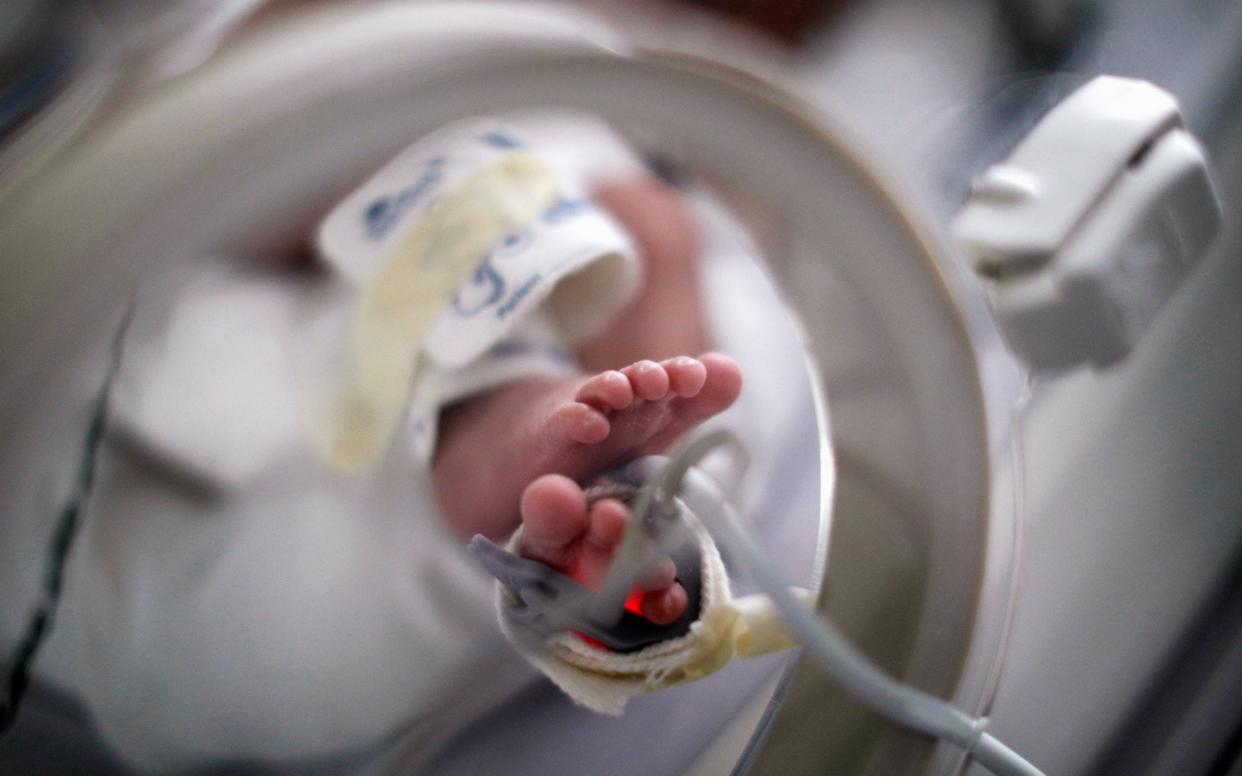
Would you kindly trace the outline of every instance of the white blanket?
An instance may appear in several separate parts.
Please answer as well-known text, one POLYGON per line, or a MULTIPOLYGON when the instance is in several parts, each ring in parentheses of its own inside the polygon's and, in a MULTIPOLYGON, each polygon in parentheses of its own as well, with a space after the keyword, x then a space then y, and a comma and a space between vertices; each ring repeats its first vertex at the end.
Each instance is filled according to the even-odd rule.
MULTIPOLYGON (((590 330, 590 322, 565 327, 565 315, 547 315, 551 294, 517 326, 487 329, 468 344, 481 350, 469 363, 453 363, 454 347, 425 343, 433 368, 410 387, 411 405, 377 464, 357 475, 337 474, 324 458, 339 378, 351 358, 348 332, 366 272, 328 277, 294 276, 241 262, 206 261, 193 275, 164 278, 147 288, 133 317, 115 397, 112 438, 102 451, 90 516, 75 548, 56 632, 40 662, 40 670, 83 698, 111 743, 128 759, 151 768, 178 768, 219 758, 306 758, 374 745, 386 736, 416 728, 423 743, 406 752, 416 759, 533 676, 497 633, 488 578, 441 523, 427 468, 437 406, 505 379, 567 368, 554 353, 559 341, 590 330)), ((726 239, 735 256, 709 272, 713 321, 752 379, 731 419, 750 441, 759 469, 789 419, 759 396, 779 396, 800 373, 801 363, 781 312, 770 308, 771 293, 753 283, 755 271, 726 239)), ((623 154, 591 154, 589 145, 567 142, 564 156, 548 155, 557 170, 578 169, 578 187, 632 164, 623 154)), ((593 228, 602 241, 575 269, 627 251, 607 229, 593 228)), ((620 297, 604 294, 587 303, 602 319, 620 297)), ((551 270, 570 266, 553 250, 542 257, 551 270)), ((457 332, 450 326, 435 331, 447 343, 457 332)), ((473 277, 458 298, 479 292, 473 277)), ((528 119, 530 127, 557 126, 546 119, 528 119)))

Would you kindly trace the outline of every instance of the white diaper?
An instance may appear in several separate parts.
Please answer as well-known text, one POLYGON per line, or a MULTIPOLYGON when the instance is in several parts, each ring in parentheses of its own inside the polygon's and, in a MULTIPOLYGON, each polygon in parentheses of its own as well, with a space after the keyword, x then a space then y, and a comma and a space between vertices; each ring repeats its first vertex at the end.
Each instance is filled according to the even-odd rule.
POLYGON ((518 377, 565 372, 564 348, 595 333, 636 290, 640 268, 628 238, 608 216, 587 198, 588 179, 557 158, 556 147, 542 142, 539 134, 489 120, 461 122, 437 131, 398 156, 329 213, 318 232, 317 247, 324 260, 355 287, 359 296, 352 345, 352 370, 332 455, 342 469, 370 464, 385 447, 412 393, 416 448, 424 461, 434 451, 436 418, 444 405, 518 377), (537 309, 542 321, 531 321, 537 309))
POLYGON ((136 319, 115 393, 115 427, 154 458, 213 488, 235 489, 259 477, 310 436, 327 460, 342 425, 350 425, 349 406, 362 402, 383 417, 383 428, 355 464, 372 463, 392 443, 398 425, 409 431, 395 443, 412 445, 417 461, 429 465, 435 449, 438 414, 444 406, 519 378, 568 375, 575 370, 568 354, 574 343, 594 333, 633 294, 641 269, 626 234, 582 193, 589 178, 515 128, 492 121, 474 121, 443 128, 398 156, 329 213, 317 235, 320 253, 339 278, 336 282, 307 281, 216 258, 190 273, 162 281, 143 295, 144 314, 136 319), (506 209, 503 201, 465 215, 472 232, 498 235, 483 247, 442 234, 457 224, 443 214, 455 195, 509 187, 508 196, 534 215, 511 228, 491 218, 506 209), (447 263, 466 261, 461 283, 423 294, 422 275, 407 277, 398 271, 409 258, 412 236, 421 235, 447 263), (535 172, 532 186, 550 202, 531 208, 519 178, 496 183, 497 165, 517 159, 535 172), (376 299, 402 283, 413 283, 409 295, 376 299))

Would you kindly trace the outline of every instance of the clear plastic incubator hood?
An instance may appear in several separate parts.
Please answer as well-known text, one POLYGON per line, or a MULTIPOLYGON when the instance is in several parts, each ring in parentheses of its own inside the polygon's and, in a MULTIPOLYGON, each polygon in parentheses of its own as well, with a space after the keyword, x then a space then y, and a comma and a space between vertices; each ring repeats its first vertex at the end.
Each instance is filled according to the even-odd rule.
MULTIPOLYGON (((1134 347, 1215 234, 1220 217, 1201 152, 1166 93, 1139 80, 1099 78, 1073 94, 979 180, 948 231, 841 120, 765 81, 708 59, 635 46, 606 24, 552 7, 456 3, 312 7, 245 29, 203 62, 161 81, 116 83, 89 120, 10 162, 0 197, 0 349, 5 365, 0 377, 0 645, 16 720, 0 747, 16 766, 44 763, 52 741, 72 742, 67 756, 117 772, 222 767, 324 772, 687 773, 717 746, 736 772, 961 773, 972 761, 997 773, 1038 773, 992 737, 987 725, 1012 619, 1024 500, 1018 412, 1034 372, 1118 362, 1134 347), (109 387, 131 353, 120 346, 141 318, 142 289, 206 263, 291 252, 337 202, 414 141, 461 119, 520 115, 530 111, 587 113, 674 176, 748 263, 730 275, 707 274, 708 291, 754 282, 770 300, 785 341, 761 347, 753 363, 789 362, 753 380, 759 405, 784 435, 750 454, 750 480, 736 494, 743 532, 705 520, 739 589, 772 594, 791 584, 817 592, 817 619, 789 601, 781 612, 800 649, 729 666, 705 680, 638 698, 620 718, 594 716, 533 679, 500 641, 501 659, 479 646, 405 666, 392 620, 435 630, 474 629, 495 649, 491 580, 458 547, 444 563, 476 575, 418 616, 402 613, 402 586, 427 582, 402 566, 404 491, 383 462, 357 480, 324 467, 320 476, 371 505, 382 524, 374 541, 312 595, 299 593, 304 568, 267 576, 263 551, 234 552, 235 542, 307 547, 300 564, 324 563, 318 516, 255 528, 219 514, 230 498, 258 498, 284 509, 264 466, 177 474, 113 424, 109 387), (832 577, 829 547, 845 520, 868 524, 865 573, 832 577), (870 644, 883 643, 874 670, 827 623, 827 615, 875 606, 870 644), (125 512, 98 507, 99 494, 148 487, 133 467, 160 469, 163 483, 125 512), (433 708, 367 700, 419 673, 417 695, 433 708), (284 606, 347 612, 337 617, 291 616, 284 606), (252 647, 215 647, 243 630, 252 647), (171 498, 191 505, 162 521, 171 498)), ((241 458, 272 460, 261 431, 234 433, 241 458)), ((756 311, 737 306, 716 315, 743 329, 756 311)), ((202 354, 207 373, 229 359, 227 349, 202 354)), ((218 405, 221 427, 253 417, 218 405)))

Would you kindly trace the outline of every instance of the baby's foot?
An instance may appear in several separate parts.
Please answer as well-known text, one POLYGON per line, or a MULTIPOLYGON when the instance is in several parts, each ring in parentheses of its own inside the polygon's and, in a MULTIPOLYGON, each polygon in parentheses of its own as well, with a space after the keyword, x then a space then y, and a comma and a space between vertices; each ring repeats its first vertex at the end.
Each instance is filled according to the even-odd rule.
POLYGON ((693 427, 731 405, 741 389, 741 372, 734 360, 715 353, 696 358, 678 357, 661 362, 641 361, 618 371, 603 372, 592 377, 554 380, 524 380, 500 388, 450 409, 443 415, 441 441, 433 471, 441 507, 451 526, 465 537, 477 532, 498 540, 512 531, 519 522, 518 501, 525 488, 542 475, 557 473, 581 483, 638 456, 662 452, 693 427))
MULTIPOLYGON (((603 499, 588 505, 583 490, 572 480, 559 474, 547 474, 535 480, 523 491, 520 507, 523 531, 519 552, 524 556, 540 561, 593 589, 600 590, 606 577, 609 564, 625 530, 629 510, 616 499, 603 499)), ((659 625, 672 623, 683 614, 688 604, 687 592, 675 579, 676 569, 670 558, 636 582, 638 595, 632 597, 635 611, 659 625)))
MULTIPOLYGON (((682 356, 658 363, 650 360, 639 361, 623 369, 602 372, 588 379, 575 393, 572 400, 564 402, 554 410, 548 421, 548 431, 567 441, 597 446, 589 455, 611 457, 604 450, 633 452, 637 456, 640 448, 662 449, 689 428, 718 411, 715 400, 697 401, 697 411, 687 401, 674 404, 673 399, 696 400, 706 387, 709 366, 703 360, 682 356)), ((734 365, 730 361, 715 364, 718 371, 734 365)), ((723 356, 703 356, 704 359, 723 359, 723 356)))

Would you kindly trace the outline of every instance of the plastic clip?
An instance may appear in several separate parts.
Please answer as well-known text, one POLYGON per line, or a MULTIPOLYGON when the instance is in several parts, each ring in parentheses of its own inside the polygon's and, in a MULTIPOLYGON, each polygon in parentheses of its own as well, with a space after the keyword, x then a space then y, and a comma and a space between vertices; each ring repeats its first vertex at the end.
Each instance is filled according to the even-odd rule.
MULTIPOLYGON (((672 495, 659 492, 655 485, 626 482, 624 472, 619 476, 619 487, 610 484, 595 492, 594 499, 623 494, 633 513, 602 588, 594 591, 540 562, 516 556, 480 535, 475 535, 467 547, 506 589, 511 597, 509 615, 524 626, 534 635, 544 637, 571 630, 590 637, 615 652, 632 652, 663 641, 685 635, 699 616, 702 559, 697 541, 681 516, 685 507, 672 495), (690 602, 686 612, 672 624, 658 625, 625 609, 625 602, 634 583, 648 567, 666 557, 673 559, 677 581, 685 588, 690 602)), ((653 457, 651 463, 661 465, 668 459, 653 457)), ((625 472, 635 471, 633 464, 625 472)))

